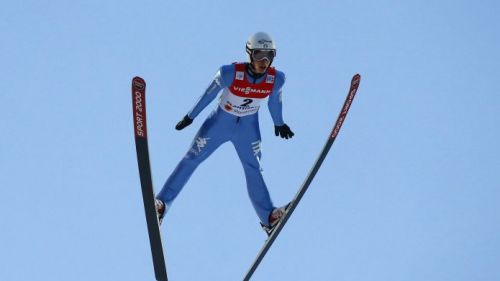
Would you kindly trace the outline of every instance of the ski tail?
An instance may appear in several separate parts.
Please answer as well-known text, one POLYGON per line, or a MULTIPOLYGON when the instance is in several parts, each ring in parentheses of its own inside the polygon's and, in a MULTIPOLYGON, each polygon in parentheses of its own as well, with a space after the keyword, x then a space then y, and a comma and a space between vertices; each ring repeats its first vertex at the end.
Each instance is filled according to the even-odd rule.
POLYGON ((361 77, 359 74, 355 74, 351 81, 350 88, 343 106, 330 134, 320 154, 309 173, 290 204, 284 216, 270 235, 264 244, 243 280, 245 281, 249 281, 255 271, 272 245, 304 195, 321 166, 338 134, 341 128, 356 94, 359 86, 361 77))
POLYGON ((138 164, 144 206, 148 231, 153 262, 156 280, 161 281, 168 281, 159 224, 155 206, 155 199, 152 180, 149 156, 147 132, 146 111, 146 82, 140 77, 134 77, 132 81, 132 98, 134 126, 135 140, 138 164))

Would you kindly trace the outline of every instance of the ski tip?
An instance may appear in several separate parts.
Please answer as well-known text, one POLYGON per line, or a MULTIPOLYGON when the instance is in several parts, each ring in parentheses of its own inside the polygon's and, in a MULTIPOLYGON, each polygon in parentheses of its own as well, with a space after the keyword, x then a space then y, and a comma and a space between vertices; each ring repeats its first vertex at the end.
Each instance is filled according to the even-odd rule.
POLYGON ((361 79, 361 75, 358 73, 359 74, 355 74, 352 79, 351 84, 352 85, 359 85, 361 79))
POLYGON ((144 79, 139 76, 135 76, 132 80, 132 82, 133 86, 137 88, 142 89, 146 86, 146 83, 144 79))

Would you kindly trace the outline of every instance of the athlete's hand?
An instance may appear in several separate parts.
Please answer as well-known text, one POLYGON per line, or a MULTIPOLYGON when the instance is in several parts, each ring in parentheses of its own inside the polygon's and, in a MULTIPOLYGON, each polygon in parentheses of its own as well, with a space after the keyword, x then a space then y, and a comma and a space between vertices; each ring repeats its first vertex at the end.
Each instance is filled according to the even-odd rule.
POLYGON ((193 121, 187 114, 186 116, 184 116, 182 120, 178 122, 176 126, 175 125, 176 130, 181 130, 190 125, 193 121))
POLYGON ((294 134, 288 126, 289 125, 284 124, 281 126, 275 126, 275 135, 278 136, 278 134, 282 138, 288 139, 293 137, 294 135, 294 134))

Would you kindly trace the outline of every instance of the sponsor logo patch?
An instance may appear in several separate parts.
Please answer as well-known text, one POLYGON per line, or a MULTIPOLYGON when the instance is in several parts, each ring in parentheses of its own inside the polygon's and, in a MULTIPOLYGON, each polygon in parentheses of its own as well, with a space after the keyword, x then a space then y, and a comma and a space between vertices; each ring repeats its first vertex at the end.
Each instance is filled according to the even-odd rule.
POLYGON ((256 89, 249 87, 245 87, 233 86, 233 90, 237 91, 238 92, 243 93, 247 95, 250 93, 265 94, 269 94, 273 91, 270 90, 256 89))
POLYGON ((274 75, 267 75, 266 79, 266 83, 270 83, 270 84, 274 83, 275 77, 274 75))
POLYGON ((237 70, 235 79, 238 80, 244 80, 244 72, 238 71, 237 70))

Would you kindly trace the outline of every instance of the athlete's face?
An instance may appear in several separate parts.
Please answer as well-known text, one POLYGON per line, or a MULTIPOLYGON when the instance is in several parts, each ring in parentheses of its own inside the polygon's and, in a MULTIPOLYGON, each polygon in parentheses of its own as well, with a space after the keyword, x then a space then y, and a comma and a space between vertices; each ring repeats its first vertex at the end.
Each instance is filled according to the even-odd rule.
POLYGON ((269 67, 270 63, 267 59, 264 59, 259 61, 253 60, 251 63, 253 67, 253 69, 256 73, 260 74, 264 73, 267 69, 269 67))

